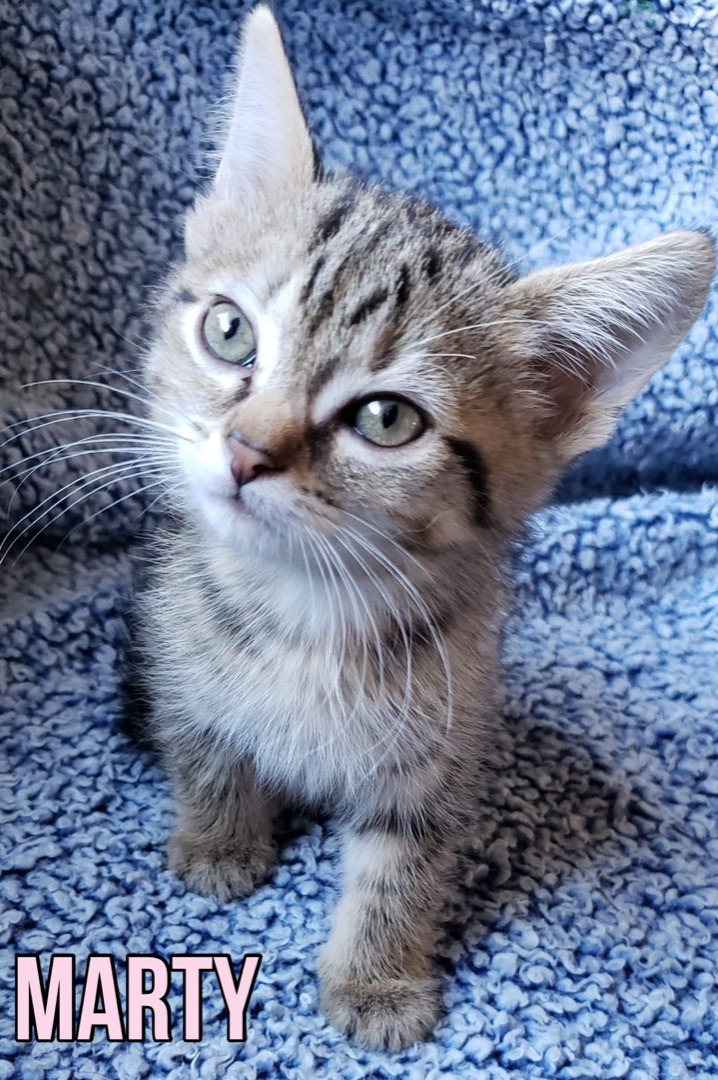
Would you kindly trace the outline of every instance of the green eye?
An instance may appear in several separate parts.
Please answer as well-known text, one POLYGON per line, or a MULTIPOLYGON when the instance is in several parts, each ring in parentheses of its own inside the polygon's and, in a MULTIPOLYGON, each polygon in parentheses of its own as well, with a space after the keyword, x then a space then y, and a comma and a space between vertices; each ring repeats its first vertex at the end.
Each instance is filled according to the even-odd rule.
POLYGON ((202 327, 202 334, 205 346, 216 357, 226 362, 243 366, 252 366, 256 356, 256 342, 254 332, 249 321, 238 306, 228 301, 219 301, 210 308, 205 315, 202 327))
POLYGON ((425 424, 422 416, 417 409, 400 398, 390 397, 382 397, 365 402, 356 409, 350 421, 355 431, 368 441, 380 447, 395 447, 403 445, 418 438, 424 430, 425 424))

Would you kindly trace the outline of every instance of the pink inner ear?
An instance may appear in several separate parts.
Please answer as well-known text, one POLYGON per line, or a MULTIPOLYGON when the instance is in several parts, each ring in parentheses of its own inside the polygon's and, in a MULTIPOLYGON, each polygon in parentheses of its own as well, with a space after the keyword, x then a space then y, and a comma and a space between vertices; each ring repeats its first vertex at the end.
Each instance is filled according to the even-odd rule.
POLYGON ((544 326, 535 345, 530 351, 530 370, 535 387, 545 401, 544 414, 538 424, 538 431, 541 437, 550 440, 556 439, 573 429, 584 413, 591 397, 598 388, 600 374, 595 357, 582 355, 575 341, 568 340, 565 335, 548 326, 544 326))
POLYGON ((607 441, 618 415, 668 357, 694 322, 704 303, 715 264, 713 245, 702 233, 678 232, 594 261, 537 272, 512 284, 507 291, 508 309, 514 324, 512 351, 523 359, 524 369, 546 403, 537 427, 545 439, 563 440, 562 453, 568 458, 607 441))
POLYGON ((559 437, 578 420, 585 406, 588 388, 586 382, 576 374, 561 370, 557 363, 546 360, 535 362, 534 369, 537 374, 537 387, 546 400, 546 413, 539 423, 539 432, 542 437, 551 440, 559 437))

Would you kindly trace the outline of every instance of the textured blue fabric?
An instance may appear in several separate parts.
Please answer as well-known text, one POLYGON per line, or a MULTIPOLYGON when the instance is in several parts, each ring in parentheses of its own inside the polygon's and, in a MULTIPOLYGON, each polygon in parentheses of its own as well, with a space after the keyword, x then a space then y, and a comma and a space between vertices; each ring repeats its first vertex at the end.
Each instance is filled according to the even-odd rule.
MULTIPOLYGON (((718 1075, 718 500, 718 299, 715 291, 704 317, 669 364, 625 415, 610 446, 580 461, 563 487, 564 506, 541 514, 518 570, 516 601, 506 640, 506 736, 496 753, 496 778, 461 861, 460 884, 439 941, 446 1015, 430 1042, 395 1056, 361 1052, 328 1027, 317 1010, 314 965, 337 894, 336 840, 322 823, 286 821, 275 878, 247 902, 225 905, 190 894, 163 868, 171 811, 167 779, 117 732, 117 663, 130 540, 143 500, 133 497, 93 517, 132 489, 122 483, 72 510, 23 555, 0 566, 0 994, 0 1080, 166 1077, 424 1077, 711 1079, 718 1075), (202 1043, 16 1044, 13 1038, 13 959, 17 952, 75 952, 81 974, 89 952, 115 955, 122 984, 127 953, 263 952, 245 1046, 229 1045, 217 984, 207 979, 202 1043)), ((718 200, 718 16, 713 3, 552 0, 286 2, 277 5, 312 127, 328 161, 435 199, 455 217, 499 238, 523 267, 598 254, 673 226, 716 223, 718 200)), ((123 407, 123 398, 92 387, 19 387, 47 378, 96 378, 102 367, 134 368, 148 290, 180 248, 181 216, 203 176, 203 133, 208 104, 222 91, 244 5, 166 0, 6 0, 0 11, 0 200, 0 410, 6 424, 64 406, 123 407)), ((7 480, 11 522, 104 458, 77 458, 41 468, 21 488, 7 480)), ((0 448, 0 466, 61 440, 57 424, 0 448)), ((98 422, 70 423, 62 437, 79 439, 98 422)), ((179 986, 169 998, 181 1023, 179 986)))

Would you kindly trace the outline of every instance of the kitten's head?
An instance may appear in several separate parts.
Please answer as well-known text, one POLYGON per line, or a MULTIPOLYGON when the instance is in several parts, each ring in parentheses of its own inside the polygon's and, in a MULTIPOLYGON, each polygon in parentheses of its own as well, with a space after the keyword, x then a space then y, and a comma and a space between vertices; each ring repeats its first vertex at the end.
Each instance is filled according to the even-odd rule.
POLYGON ((434 550, 480 542, 488 533, 510 535, 547 495, 567 461, 607 440, 620 411, 680 342, 703 306, 715 263, 712 241, 700 232, 677 232, 606 258, 517 278, 498 254, 421 202, 320 174, 277 27, 270 10, 262 5, 246 21, 226 138, 212 188, 197 204, 187 223, 185 258, 158 313, 163 325, 147 365, 147 381, 158 403, 156 420, 176 426, 179 499, 214 533, 243 550, 281 554, 307 534, 346 544, 352 532, 379 531, 399 542, 434 550))

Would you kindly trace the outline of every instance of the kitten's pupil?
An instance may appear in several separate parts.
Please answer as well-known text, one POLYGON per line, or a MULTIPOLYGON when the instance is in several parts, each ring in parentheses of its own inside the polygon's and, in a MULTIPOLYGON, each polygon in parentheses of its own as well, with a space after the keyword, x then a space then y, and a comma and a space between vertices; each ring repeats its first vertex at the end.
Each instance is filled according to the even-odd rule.
POLYGON ((397 419, 399 410, 397 403, 383 403, 383 408, 382 423, 385 429, 391 428, 397 419))
MULTIPOLYGON (((224 337, 225 341, 233 337, 236 333, 241 321, 238 316, 232 319, 228 328, 224 332, 224 337)), ((227 313, 223 313, 222 321, 226 321, 227 317, 227 313)))

